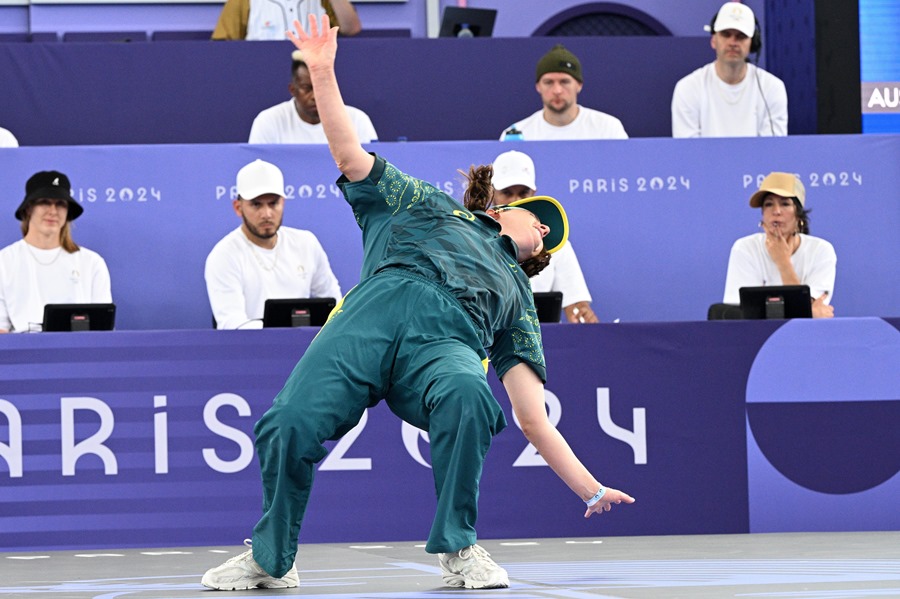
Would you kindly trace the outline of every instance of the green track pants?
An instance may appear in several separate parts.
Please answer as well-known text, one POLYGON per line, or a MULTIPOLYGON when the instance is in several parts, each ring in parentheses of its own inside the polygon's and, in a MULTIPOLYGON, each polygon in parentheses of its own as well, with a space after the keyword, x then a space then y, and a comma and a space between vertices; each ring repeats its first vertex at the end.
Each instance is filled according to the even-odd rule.
POLYGON ((253 557, 271 576, 282 577, 294 562, 299 534, 317 464, 328 453, 321 443, 343 435, 358 423, 365 409, 385 398, 391 410, 406 422, 429 432, 437 508, 426 547, 429 553, 451 552, 475 543, 478 493, 483 462, 493 437, 507 425, 504 416, 488 385, 474 327, 456 300, 433 283, 399 271, 388 271, 367 279, 350 292, 311 344, 266 413, 254 426, 263 482, 263 516, 253 530, 253 557))

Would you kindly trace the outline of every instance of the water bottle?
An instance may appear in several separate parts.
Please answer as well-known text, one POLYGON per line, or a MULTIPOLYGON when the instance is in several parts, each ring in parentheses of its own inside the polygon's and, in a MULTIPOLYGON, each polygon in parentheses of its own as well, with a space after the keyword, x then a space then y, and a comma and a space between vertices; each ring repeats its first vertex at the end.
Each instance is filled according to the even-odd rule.
POLYGON ((503 141, 523 141, 524 139, 523 133, 514 126, 505 131, 503 138, 503 141))

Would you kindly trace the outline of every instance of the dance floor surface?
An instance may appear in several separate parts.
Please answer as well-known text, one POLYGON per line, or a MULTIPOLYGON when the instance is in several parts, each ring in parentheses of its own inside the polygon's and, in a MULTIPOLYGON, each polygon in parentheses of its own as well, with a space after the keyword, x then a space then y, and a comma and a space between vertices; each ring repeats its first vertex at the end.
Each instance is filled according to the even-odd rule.
POLYGON ((521 599, 576 598, 779 598, 830 599, 880 597, 900 598, 900 532, 807 533, 486 540, 480 542, 509 573, 510 589, 462 590, 443 586, 436 557, 425 553, 422 542, 387 542, 380 544, 301 544, 297 559, 301 585, 295 589, 224 592, 205 589, 199 582, 205 570, 246 549, 242 546, 0 553, 0 598, 9 599, 44 597, 60 599, 117 598, 150 599, 295 596, 331 598, 464 598, 500 597, 521 599))

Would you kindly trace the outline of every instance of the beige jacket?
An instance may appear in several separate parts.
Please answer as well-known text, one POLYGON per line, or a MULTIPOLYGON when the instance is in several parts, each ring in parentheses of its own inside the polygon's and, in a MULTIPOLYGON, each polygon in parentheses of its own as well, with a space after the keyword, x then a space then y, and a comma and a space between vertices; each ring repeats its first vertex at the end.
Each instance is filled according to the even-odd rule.
MULTIPOLYGON (((246 39, 250 8, 250 0, 226 0, 225 4, 212 35, 212 40, 242 40, 246 39)), ((338 19, 331 5, 330 0, 321 0, 333 26, 339 26, 338 19)))

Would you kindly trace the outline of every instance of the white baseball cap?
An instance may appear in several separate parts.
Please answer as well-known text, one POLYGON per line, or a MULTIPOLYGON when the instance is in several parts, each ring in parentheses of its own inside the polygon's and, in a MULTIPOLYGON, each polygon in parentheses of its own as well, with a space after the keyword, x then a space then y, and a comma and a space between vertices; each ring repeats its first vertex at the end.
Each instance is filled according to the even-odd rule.
POLYGON ((236 185, 239 198, 245 200, 252 200, 262 195, 273 194, 283 197, 285 196, 283 175, 280 169, 273 164, 258 159, 241 168, 237 174, 236 185))
POLYGON ((515 185, 522 185, 532 190, 537 189, 535 180, 536 176, 533 160, 526 154, 516 151, 508 151, 498 155, 493 164, 492 186, 499 191, 515 185))
POLYGON ((753 12, 747 5, 734 1, 729 1, 722 5, 718 13, 714 23, 714 32, 718 32, 730 29, 734 29, 739 31, 748 37, 752 37, 755 32, 755 20, 753 12))

